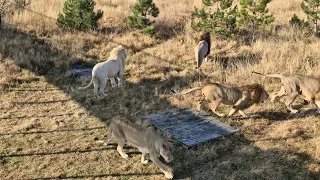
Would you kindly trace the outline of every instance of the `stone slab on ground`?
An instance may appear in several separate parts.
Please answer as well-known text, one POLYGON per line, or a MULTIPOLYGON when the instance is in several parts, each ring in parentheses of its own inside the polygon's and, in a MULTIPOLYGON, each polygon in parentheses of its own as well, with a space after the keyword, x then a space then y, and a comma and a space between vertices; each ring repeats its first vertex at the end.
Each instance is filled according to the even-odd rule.
POLYGON ((169 134, 188 148, 194 145, 208 141, 215 138, 228 135, 233 133, 238 130, 228 125, 223 123, 216 118, 207 114, 203 112, 198 113, 197 110, 188 108, 182 109, 175 108, 167 111, 149 115, 142 117, 151 122, 154 126, 163 131, 169 134))

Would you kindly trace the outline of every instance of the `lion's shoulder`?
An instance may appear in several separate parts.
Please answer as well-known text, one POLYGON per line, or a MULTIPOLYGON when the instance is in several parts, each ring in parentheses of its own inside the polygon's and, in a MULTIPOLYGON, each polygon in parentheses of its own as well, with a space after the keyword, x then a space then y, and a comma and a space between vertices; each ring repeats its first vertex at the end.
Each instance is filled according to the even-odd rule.
POLYGON ((118 116, 117 116, 113 118, 112 119, 111 125, 113 125, 109 127, 113 128, 115 126, 121 126, 119 127, 123 128, 130 129, 128 130, 134 132, 141 131, 141 128, 137 125, 130 121, 126 118, 118 116))
POLYGON ((138 145, 142 147, 144 143, 147 143, 147 147, 150 148, 154 147, 155 143, 163 140, 163 137, 152 127, 147 127, 145 128, 141 127, 124 117, 117 116, 113 118, 111 123, 110 128, 115 129, 119 129, 124 133, 126 137, 130 136, 131 138, 129 139, 136 139, 134 140, 140 144, 138 145))

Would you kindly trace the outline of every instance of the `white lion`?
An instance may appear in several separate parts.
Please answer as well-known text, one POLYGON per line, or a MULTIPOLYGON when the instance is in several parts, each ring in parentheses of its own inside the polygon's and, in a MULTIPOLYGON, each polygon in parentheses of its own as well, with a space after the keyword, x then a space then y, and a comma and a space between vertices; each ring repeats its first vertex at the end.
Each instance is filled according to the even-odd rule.
POLYGON ((100 96, 98 95, 106 96, 109 95, 104 93, 104 89, 109 78, 111 81, 112 86, 115 87, 116 85, 114 77, 118 74, 119 74, 118 81, 118 86, 122 86, 125 63, 125 58, 126 60, 127 54, 126 49, 121 45, 118 46, 114 48, 113 48, 107 61, 96 64, 93 68, 92 73, 92 77, 90 83, 85 87, 79 87, 79 89, 85 89, 91 86, 92 82, 94 86, 94 94, 95 98, 100 96), (98 87, 99 89, 99 94, 98 93, 98 87))

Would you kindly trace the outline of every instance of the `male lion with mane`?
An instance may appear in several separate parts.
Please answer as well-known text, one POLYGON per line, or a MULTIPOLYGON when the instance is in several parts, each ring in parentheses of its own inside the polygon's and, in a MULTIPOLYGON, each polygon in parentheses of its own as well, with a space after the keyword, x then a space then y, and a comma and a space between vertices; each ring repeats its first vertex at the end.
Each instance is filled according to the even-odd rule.
POLYGON ((195 48, 195 55, 197 64, 196 68, 200 71, 200 67, 204 59, 205 63, 207 60, 207 56, 209 55, 211 46, 210 33, 208 32, 202 32, 199 39, 195 38, 195 43, 196 41, 197 45, 195 48))
POLYGON ((118 86, 122 86, 125 63, 125 58, 126 60, 127 54, 126 50, 122 45, 116 46, 118 47, 113 48, 107 61, 96 64, 93 68, 92 73, 92 77, 90 83, 85 87, 79 87, 79 89, 85 89, 89 87, 93 84, 94 86, 94 96, 98 98, 99 96, 100 95, 105 96, 109 95, 104 93, 104 89, 106 85, 108 79, 111 79, 112 88, 113 87, 117 86, 116 85, 114 77, 118 74, 119 74, 118 82, 118 86), (98 92, 98 88, 99 90, 99 95, 98 92))
POLYGON ((212 83, 214 84, 209 84, 202 87, 197 87, 181 92, 176 95, 184 95, 198 90, 202 90, 202 94, 204 95, 206 100, 211 100, 211 109, 213 113, 221 117, 225 117, 226 115, 222 113, 218 113, 216 110, 221 103, 227 105, 233 105, 228 115, 230 117, 239 111, 239 112, 243 117, 247 117, 243 110, 248 108, 254 104, 262 103, 270 97, 262 85, 258 84, 251 84, 245 85, 238 87, 234 87, 217 83, 212 83))
POLYGON ((304 76, 295 74, 293 75, 279 74, 263 74, 256 72, 253 71, 252 73, 258 74, 263 76, 276 78, 280 78, 283 85, 282 85, 280 90, 272 95, 271 99, 271 103, 275 101, 275 99, 280 98, 286 95, 287 99, 285 103, 286 107, 290 110, 291 113, 297 113, 298 111, 299 110, 293 108, 292 105, 293 101, 295 100, 298 95, 302 95, 301 97, 308 102, 316 105, 317 107, 318 112, 320 112, 320 78, 308 76, 304 76))
POLYGON ((117 150, 122 157, 126 159, 129 156, 123 152, 123 146, 126 144, 135 147, 142 153, 141 162, 143 164, 147 164, 149 160, 146 160, 146 154, 149 153, 151 161, 164 172, 166 178, 171 179, 173 178, 173 172, 171 168, 162 163, 159 159, 160 156, 162 156, 166 162, 170 162, 173 158, 171 153, 172 151, 171 144, 163 137, 152 127, 145 128, 141 128, 136 125, 132 123, 127 119, 123 117, 116 116, 112 119, 111 123, 107 132, 107 136, 106 141, 103 142, 106 146, 110 140, 114 139, 118 142, 117 150))

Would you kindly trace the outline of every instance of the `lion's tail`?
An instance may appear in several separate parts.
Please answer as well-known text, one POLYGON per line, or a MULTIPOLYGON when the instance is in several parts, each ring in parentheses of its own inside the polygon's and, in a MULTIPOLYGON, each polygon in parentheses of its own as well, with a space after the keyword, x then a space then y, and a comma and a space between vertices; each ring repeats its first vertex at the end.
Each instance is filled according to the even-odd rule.
POLYGON ((285 77, 281 74, 267 74, 264 76, 271 77, 278 78, 282 78, 285 77))
POLYGON ((188 94, 195 91, 200 90, 203 88, 201 87, 197 87, 190 89, 177 94, 175 95, 183 95, 188 94))
POLYGON ((252 71, 252 73, 264 76, 269 77, 279 78, 283 78, 284 76, 281 74, 263 74, 258 72, 252 71))
POLYGON ((95 77, 94 71, 92 74, 92 77, 90 82, 87 86, 83 87, 79 87, 78 89, 83 90, 81 89, 85 89, 91 86, 95 77))

